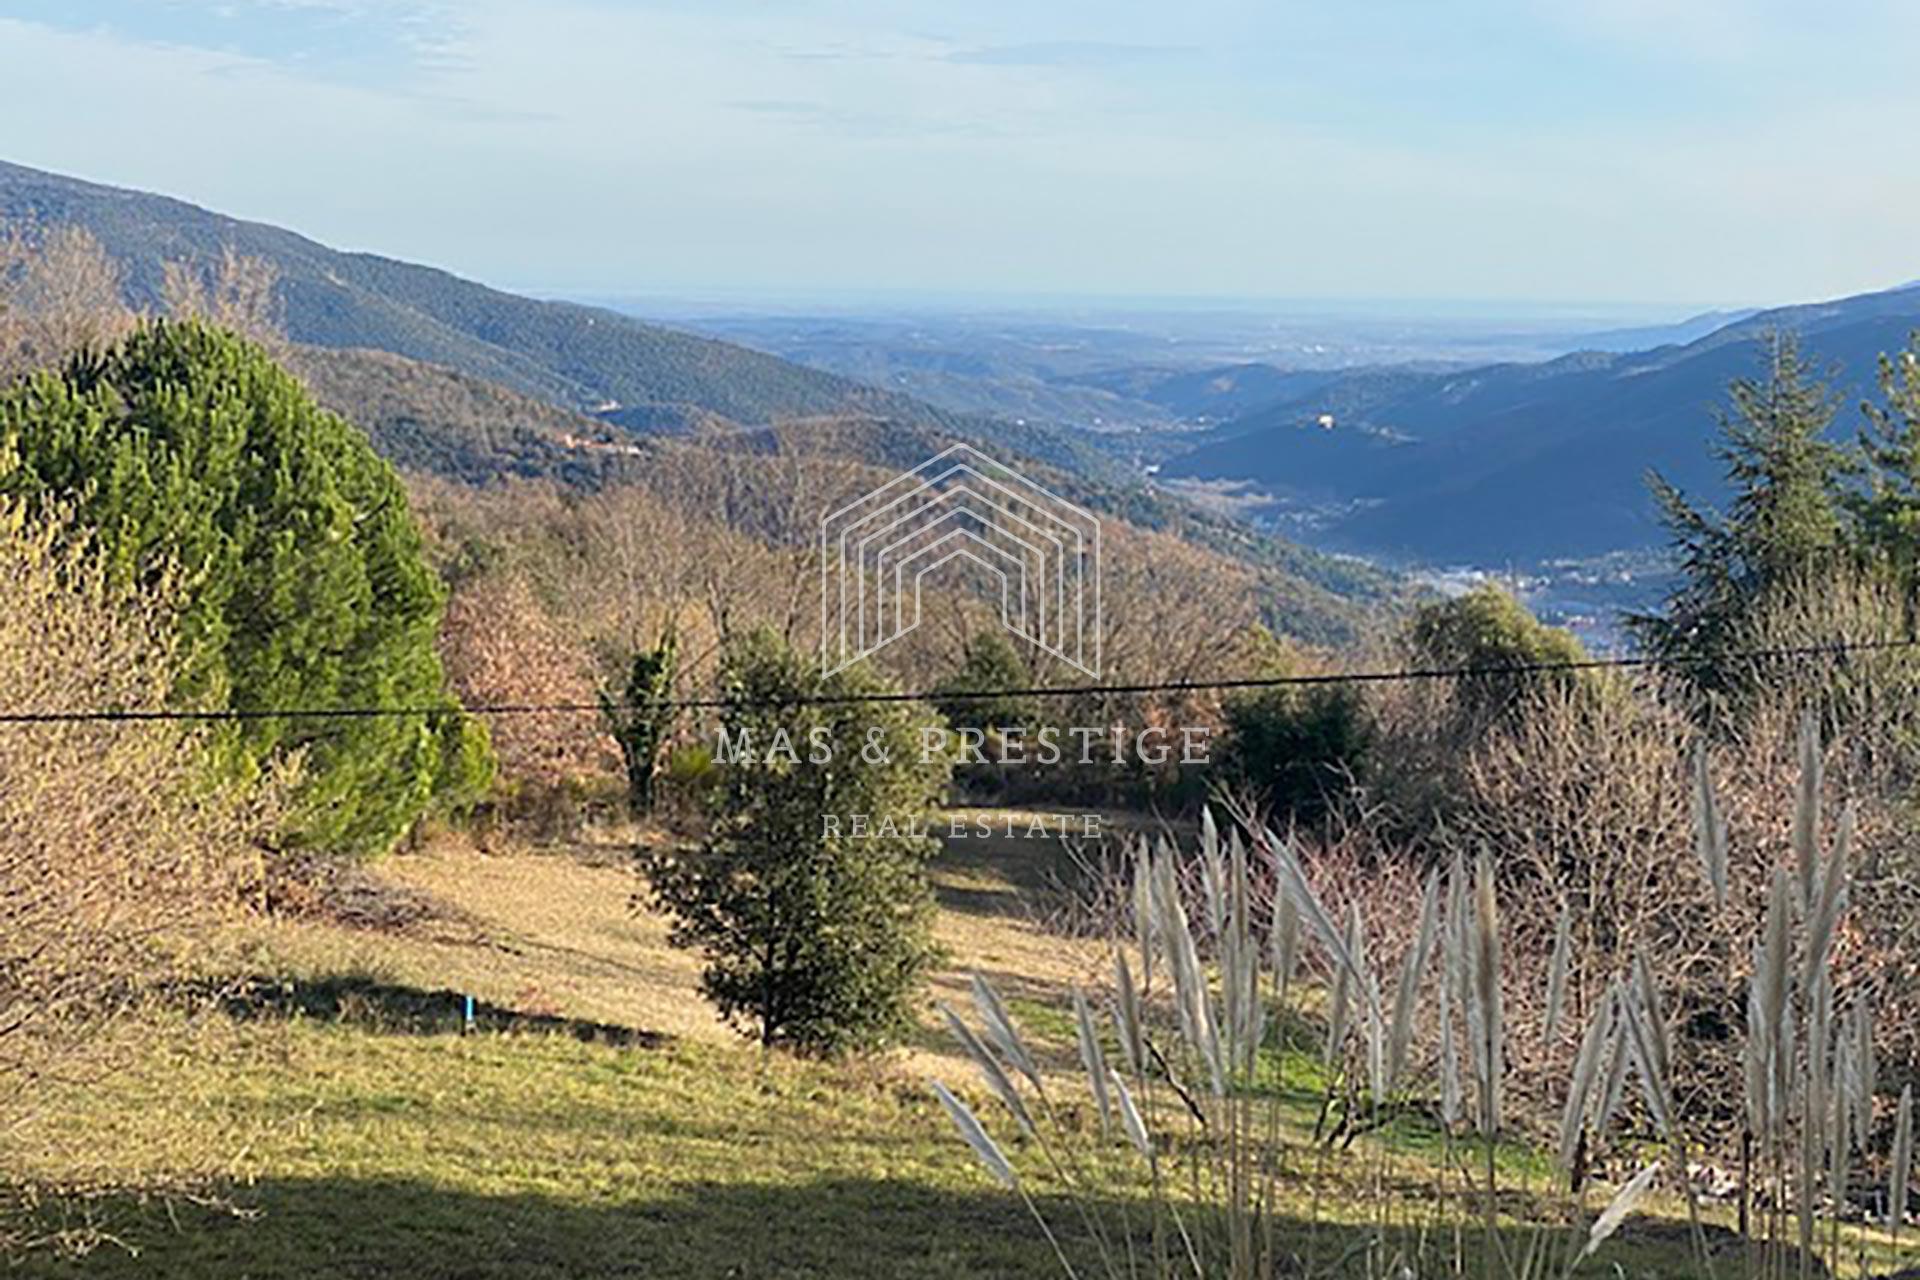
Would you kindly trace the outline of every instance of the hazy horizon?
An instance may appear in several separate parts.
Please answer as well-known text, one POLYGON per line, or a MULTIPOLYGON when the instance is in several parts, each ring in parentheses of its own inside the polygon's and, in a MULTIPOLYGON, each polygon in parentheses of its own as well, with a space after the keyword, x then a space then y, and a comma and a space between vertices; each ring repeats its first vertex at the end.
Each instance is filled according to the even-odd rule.
POLYGON ((1265 315, 1300 317, 1400 318, 1478 320, 1527 320, 1543 323, 1600 318, 1636 323, 1685 320, 1703 314, 1774 305, 1771 301, 1658 301, 1567 298, 1521 299, 1458 297, 1299 297, 1222 294, 1206 295, 1057 292, 919 290, 914 288, 789 291, 751 287, 640 291, 582 291, 521 282, 498 286, 524 294, 626 310, 694 314, 868 314, 1069 317, 1080 314, 1111 316, 1128 314, 1265 315))

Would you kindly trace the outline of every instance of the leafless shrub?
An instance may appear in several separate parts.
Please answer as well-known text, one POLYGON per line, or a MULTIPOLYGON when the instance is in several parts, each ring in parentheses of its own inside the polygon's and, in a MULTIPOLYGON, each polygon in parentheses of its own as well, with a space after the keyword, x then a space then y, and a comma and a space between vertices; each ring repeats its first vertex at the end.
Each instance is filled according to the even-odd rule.
POLYGON ((0 381, 59 364, 78 351, 107 347, 130 329, 136 318, 123 300, 121 271, 90 232, 74 226, 41 227, 29 224, 0 225, 0 381))
POLYGON ((170 260, 163 264, 161 298, 165 312, 176 319, 196 318, 246 337, 279 356, 286 354, 285 312, 279 294, 278 268, 265 259, 242 254, 229 244, 214 261, 170 260))
MULTIPOLYGON (((116 1031, 182 984, 174 981, 207 972, 216 932, 259 883, 261 841, 272 828, 276 781, 250 794, 212 784, 201 730, 176 722, 105 721, 0 724, 0 1143, 22 1138, 41 1120, 48 1091, 116 1068, 132 1048, 116 1031)), ((162 599, 121 594, 56 525, 29 523, 17 507, 0 506, 0 704, 10 712, 112 711, 137 714, 166 706, 172 660, 169 619, 162 599)), ((87 1155, 76 1151, 68 1165, 84 1183, 87 1155)))

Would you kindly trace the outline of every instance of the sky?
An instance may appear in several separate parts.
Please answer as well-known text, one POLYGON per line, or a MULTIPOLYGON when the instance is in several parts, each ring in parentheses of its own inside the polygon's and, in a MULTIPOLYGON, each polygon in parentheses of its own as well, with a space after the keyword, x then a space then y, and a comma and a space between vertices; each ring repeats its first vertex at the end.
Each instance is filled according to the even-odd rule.
POLYGON ((432 263, 493 283, 551 294, 808 298, 865 293, 994 296, 1592 301, 1700 306, 1797 302, 1920 278, 1920 166, 1910 162, 1920 114, 1920 6, 1905 0, 1154 0, 219 0, 0 0, 0 157, 288 226, 333 245, 432 263))

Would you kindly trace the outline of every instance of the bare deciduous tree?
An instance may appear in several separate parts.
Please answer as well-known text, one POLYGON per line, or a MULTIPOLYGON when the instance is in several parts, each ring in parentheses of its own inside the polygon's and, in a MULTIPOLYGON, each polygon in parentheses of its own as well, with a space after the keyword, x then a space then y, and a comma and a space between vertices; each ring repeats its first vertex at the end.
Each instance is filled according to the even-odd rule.
MULTIPOLYGON (((440 646, 449 679, 464 705, 592 705, 596 693, 589 655, 556 625, 522 578, 498 573, 460 586, 451 596, 442 624, 440 646)), ((510 776, 553 785, 610 769, 612 747, 592 716, 561 712, 499 716, 491 722, 491 741, 501 768, 510 776)))
POLYGON ((125 334, 137 318, 123 300, 121 271, 90 232, 72 225, 47 228, 17 224, 0 228, 0 380, 20 376, 35 369, 57 365, 78 350, 103 348, 125 334))
POLYGON ((211 262, 171 260, 163 265, 162 299, 166 313, 177 318, 195 317, 244 336, 279 356, 287 350, 284 309, 279 295, 279 270, 267 259, 242 254, 230 245, 224 247, 218 259, 211 262))

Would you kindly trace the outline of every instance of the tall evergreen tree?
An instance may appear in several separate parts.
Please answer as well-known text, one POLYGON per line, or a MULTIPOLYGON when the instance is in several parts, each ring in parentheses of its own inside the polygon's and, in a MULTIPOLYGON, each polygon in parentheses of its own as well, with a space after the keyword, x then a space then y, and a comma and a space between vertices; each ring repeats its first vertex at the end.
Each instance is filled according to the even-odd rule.
POLYGON ((603 690, 600 700, 603 720, 621 752, 627 778, 629 807, 636 816, 652 813, 656 776, 662 751, 671 736, 676 712, 670 700, 678 669, 678 634, 669 626, 655 647, 635 650, 629 661, 625 685, 618 696, 603 690))
POLYGON ((1688 660, 1687 672, 1704 688, 1722 687, 1728 674, 1714 662, 1737 644, 1737 632, 1750 607, 1770 585, 1808 572, 1843 551, 1842 482, 1848 465, 1844 452, 1825 437, 1836 415, 1833 397, 1802 356, 1792 336, 1775 333, 1765 343, 1767 369, 1763 379, 1737 378, 1729 388, 1730 408, 1720 415, 1720 441, 1716 447, 1732 497, 1723 516, 1702 508, 1655 472, 1649 481, 1676 549, 1680 581, 1661 612, 1630 619, 1635 629, 1656 655, 1688 660))
POLYGON ((1864 489, 1851 500, 1856 541, 1869 558, 1881 560, 1893 568, 1902 584, 1911 590, 1920 578, 1920 337, 1917 333, 1903 353, 1881 357, 1879 375, 1882 403, 1864 406, 1868 421, 1858 438, 1865 479, 1864 489))
POLYGON ((121 579, 134 585, 176 573, 182 600, 180 697, 195 707, 249 713, 222 728, 215 751, 224 770, 243 777, 288 751, 302 753, 303 779, 284 835, 300 845, 361 855, 385 850, 436 801, 479 789, 491 769, 483 733, 448 698, 434 644, 444 592, 426 563, 400 480, 355 427, 316 406, 300 384, 255 345, 196 322, 155 321, 105 352, 77 356, 63 371, 38 374, 0 395, 0 455, 14 454, 0 491, 66 508, 91 533, 121 579), (413 712, 343 719, 259 713, 335 706, 413 712))

